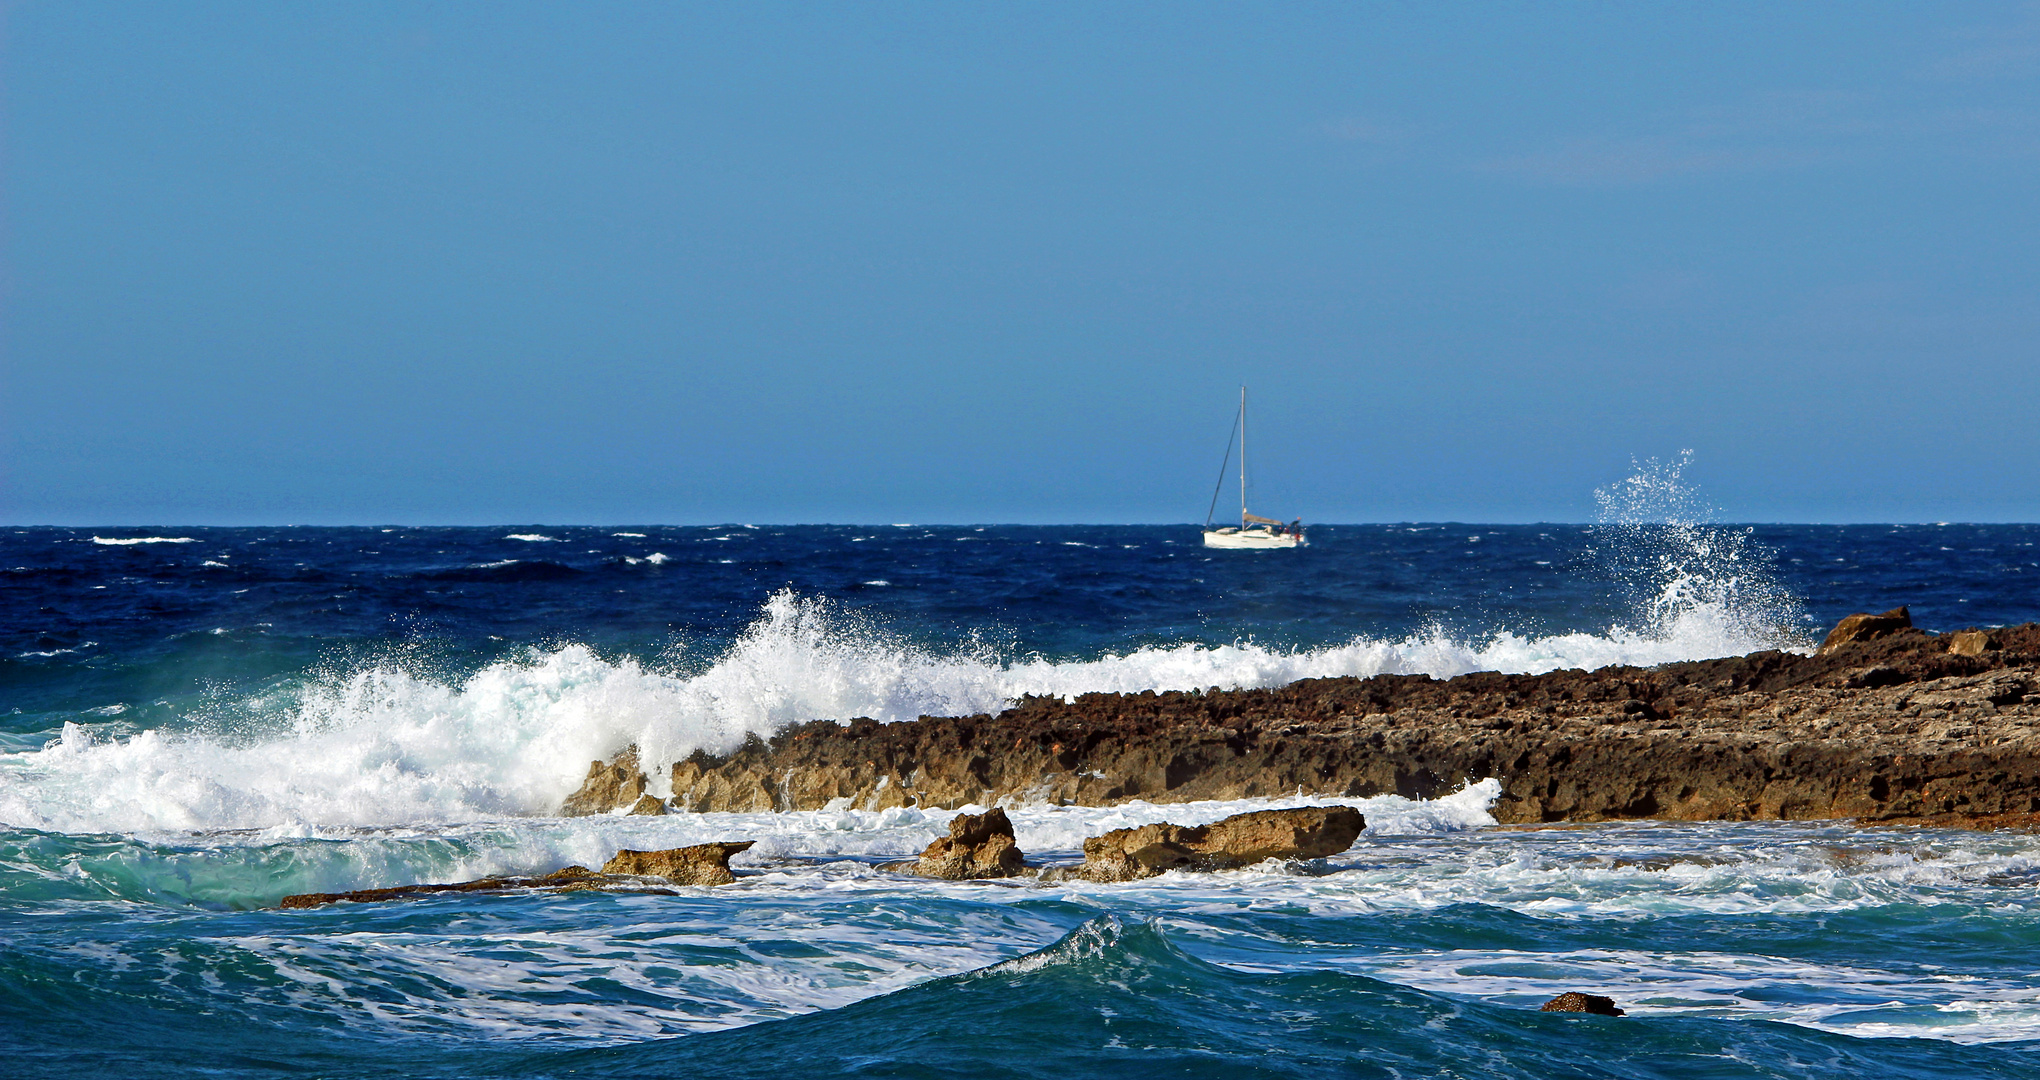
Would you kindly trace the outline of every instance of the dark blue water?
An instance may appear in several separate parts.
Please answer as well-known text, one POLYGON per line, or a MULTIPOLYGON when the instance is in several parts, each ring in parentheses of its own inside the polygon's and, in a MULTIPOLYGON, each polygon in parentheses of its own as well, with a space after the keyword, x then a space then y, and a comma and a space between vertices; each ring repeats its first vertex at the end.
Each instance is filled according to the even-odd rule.
MULTIPOLYGON (((614 655, 712 658, 756 619, 773 592, 828 598, 928 648, 947 649, 976 635, 1007 655, 1075 659, 1163 644, 1251 640, 1279 647, 1321 647, 1364 637, 1393 641, 1439 628, 1472 642, 1500 628, 1533 637, 1640 624, 1655 580, 1638 589, 1624 532, 1606 527, 1444 525, 1316 526, 1301 553, 1206 553, 1192 528, 1091 526, 376 529, 26 529, 0 538, 0 683, 16 730, 43 730, 48 717, 115 702, 183 704, 208 693, 245 691, 331 661, 402 647, 458 667, 480 667, 534 645, 576 641, 614 655), (168 535, 193 542, 110 546, 94 538, 168 535), (557 537, 556 543, 504 539, 510 533, 557 537)), ((2028 525, 1834 526, 1748 526, 1767 573, 1804 607, 1797 628, 1808 633, 1854 611, 1910 605, 1916 622, 1940 630, 2040 618, 2040 527, 2028 525)))
MULTIPOLYGON (((1934 630, 2040 620, 2040 526, 1316 526, 1298 552, 1207 552, 1191 527, 832 527, 384 529, 22 529, 0 538, 0 1049, 12 1075, 421 1076, 713 1075, 1036 1076, 1955 1076, 2040 1074, 2039 844, 2029 838, 1797 825, 1611 827, 1558 835, 1487 831, 1482 789, 1430 804, 1368 800, 1371 831, 1353 851, 1307 873, 1255 871, 1129 886, 941 885, 873 871, 941 833, 947 815, 909 810, 562 820, 549 815, 591 759, 636 742, 658 761, 805 719, 993 710, 1019 694, 1277 683, 1311 675, 1636 664, 1808 643, 1842 614, 1904 605, 1934 630), (738 886, 685 896, 533 896, 273 911, 283 894, 548 869, 615 851, 741 836, 759 839, 738 886), (1633 1014, 1619 1020, 1537 1014, 1535 1003, 1565 988, 1615 994, 1633 1014)), ((1211 820, 1243 805, 1021 809, 1014 814, 1025 849, 1073 857, 1083 836, 1138 820, 1211 820)))

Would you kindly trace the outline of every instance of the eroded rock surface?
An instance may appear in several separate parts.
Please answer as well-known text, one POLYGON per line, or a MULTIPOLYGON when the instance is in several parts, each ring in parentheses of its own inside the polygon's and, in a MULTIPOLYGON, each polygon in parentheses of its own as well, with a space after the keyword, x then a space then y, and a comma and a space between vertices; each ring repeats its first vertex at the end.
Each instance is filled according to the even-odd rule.
POLYGON ((1347 851, 1365 827, 1364 816, 1350 807, 1311 807, 1243 813, 1201 827, 1158 823, 1113 831, 1084 841, 1085 862, 1072 875, 1105 882, 1137 880, 1173 870, 1219 870, 1251 865, 1270 859, 1314 859, 1347 851))
MULTIPOLYGON (((1135 799, 1170 802, 1288 795, 1438 797, 1473 779, 1496 778, 1505 790, 1492 812, 1505 824, 1648 818, 1702 820, 1857 818, 1866 821, 2010 821, 2040 813, 2040 624, 1989 630, 1991 648, 1972 654, 1950 650, 1953 639, 1906 627, 1810 656, 1776 651, 1646 669, 1623 667, 1529 675, 1477 673, 1442 682, 1419 675, 1308 680, 1269 690, 1084 695, 1072 702, 1030 697, 1003 714, 883 724, 868 720, 805 723, 722 756, 699 754, 671 767, 675 807, 700 812, 1048 802, 1106 806, 1135 799)), ((595 781, 630 798, 578 794, 569 804, 602 812, 631 803, 643 790, 609 779, 620 762, 598 765, 595 781)))
POLYGON ((1833 628, 1820 645, 1818 652, 1823 655, 1850 643, 1875 639, 1912 627, 1908 608, 1900 607, 1880 614, 1859 613, 1845 617, 1833 628))
POLYGON ((1011 822, 1003 809, 995 808, 981 815, 958 814, 950 823, 950 835, 932 842, 914 862, 894 865, 896 869, 926 877, 950 880, 963 880, 1010 877, 1026 871, 1023 851, 1017 846, 1011 822))
POLYGON ((752 847, 755 841, 709 843, 654 851, 622 850, 604 865, 603 874, 662 878, 676 884, 698 886, 726 885, 736 880, 728 865, 729 858, 752 847))
POLYGON ((1980 630, 1969 630, 1949 634, 1949 652, 1954 655, 1963 656, 1980 656, 1988 649, 1995 647, 1989 634, 1980 630))
POLYGON ((640 803, 645 796, 647 779, 641 771, 636 746, 631 746, 608 762, 594 761, 581 788, 566 800, 561 809, 562 816, 589 816, 640 803))

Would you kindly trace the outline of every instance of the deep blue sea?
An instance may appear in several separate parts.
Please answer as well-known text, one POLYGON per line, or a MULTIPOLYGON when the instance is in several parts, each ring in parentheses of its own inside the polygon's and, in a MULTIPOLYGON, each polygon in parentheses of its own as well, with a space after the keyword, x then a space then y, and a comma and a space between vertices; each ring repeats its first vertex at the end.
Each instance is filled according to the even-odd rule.
MULTIPOLYGON (((1313 865, 1165 877, 1131 885, 930 882, 876 870, 945 833, 950 812, 913 809, 561 819, 551 815, 594 760, 636 743, 654 766, 810 719, 994 712, 1021 695, 1276 685, 1304 677, 1649 664, 1810 644, 1840 615, 1909 605, 1916 623, 1940 631, 2040 619, 2040 525, 1318 525, 1299 551, 1205 551, 1194 527, 741 526, 10 529, 0 546, 0 1076, 857 1077, 2040 1077, 2040 836, 1799 823, 1649 823, 1519 833, 1491 828, 1492 782, 1431 802, 1359 799, 1371 828, 1347 854, 1313 865), (654 894, 470 895, 277 911, 281 896, 601 864, 614 850, 755 838, 732 887, 654 894), (1609 994, 1630 1013, 1621 1019, 1535 1012, 1566 989, 1609 994)), ((1012 808, 1020 845, 1033 857, 1075 859, 1085 835, 1150 820, 1207 821, 1247 808, 1329 801, 1294 799, 1158 806, 1012 808)))

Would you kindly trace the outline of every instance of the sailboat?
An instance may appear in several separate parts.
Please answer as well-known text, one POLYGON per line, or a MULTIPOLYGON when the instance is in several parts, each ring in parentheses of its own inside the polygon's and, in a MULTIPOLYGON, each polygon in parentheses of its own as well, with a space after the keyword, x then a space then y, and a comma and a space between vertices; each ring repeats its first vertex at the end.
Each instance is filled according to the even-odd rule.
POLYGON ((1280 521, 1249 513, 1247 506, 1246 451, 1246 388, 1241 386, 1239 409, 1202 534, 1204 546, 1212 548, 1243 549, 1295 548, 1307 544, 1300 519, 1286 525, 1280 521), (1241 524, 1237 527, 1213 527, 1216 504, 1225 481, 1234 441, 1238 442, 1240 453, 1239 483, 1241 524))

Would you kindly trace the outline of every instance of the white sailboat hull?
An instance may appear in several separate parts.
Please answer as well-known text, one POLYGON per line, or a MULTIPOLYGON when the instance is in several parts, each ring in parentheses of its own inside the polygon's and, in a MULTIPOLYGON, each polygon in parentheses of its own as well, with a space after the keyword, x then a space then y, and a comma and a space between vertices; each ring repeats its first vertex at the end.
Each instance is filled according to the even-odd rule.
POLYGON ((1226 528, 1203 530, 1203 545, 1210 548, 1243 549, 1271 549, 1294 548, 1304 545, 1305 541, 1300 534, 1292 532, 1276 533, 1271 528, 1262 527, 1247 529, 1226 528))
MULTIPOLYGON (((1248 511, 1246 452, 1246 386, 1241 386, 1240 402, 1234 428, 1240 451, 1240 468, 1239 477, 1241 526, 1212 528, 1210 513, 1202 533, 1204 546, 1208 548, 1257 550, 1292 549, 1306 545, 1299 522, 1295 527, 1284 527, 1279 520, 1254 515, 1248 511)), ((1212 507, 1215 512, 1219 489, 1214 488, 1212 507)), ((1220 475, 1221 488, 1227 460, 1222 460, 1220 475)), ((1229 460, 1232 445, 1229 439, 1226 456, 1229 460)))

